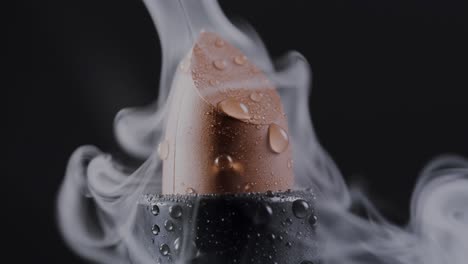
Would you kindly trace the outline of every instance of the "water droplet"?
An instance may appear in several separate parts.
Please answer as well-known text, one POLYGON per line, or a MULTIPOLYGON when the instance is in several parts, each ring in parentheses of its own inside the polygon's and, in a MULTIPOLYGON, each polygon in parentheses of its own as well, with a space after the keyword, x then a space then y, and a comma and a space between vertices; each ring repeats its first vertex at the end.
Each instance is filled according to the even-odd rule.
POLYGON ((237 55, 239 56, 235 56, 233 59, 234 63, 238 65, 242 65, 245 64, 245 63, 247 59, 245 55, 237 55))
POLYGON ((274 241, 276 238, 275 234, 271 233, 268 237, 271 241, 274 241))
POLYGON ((164 224, 166 230, 171 232, 172 230, 173 232, 175 227, 174 224, 171 220, 166 220, 164 224))
POLYGON ((169 208, 169 212, 171 217, 176 219, 181 217, 183 212, 182 208, 178 205, 174 205, 176 206, 172 206, 169 208))
POLYGON ((216 47, 220 48, 224 46, 225 44, 224 40, 223 40, 219 38, 217 40, 216 38, 215 45, 216 47))
POLYGON ((215 166, 219 168, 221 170, 228 170, 232 168, 233 166, 233 160, 231 156, 227 155, 221 155, 217 157, 214 162, 215 166))
POLYGON ((217 60, 213 61, 213 65, 216 69, 220 70, 224 70, 226 66, 226 62, 225 61, 221 59, 222 60, 217 60))
POLYGON ((279 125, 272 123, 269 127, 269 143, 271 148, 274 152, 279 153, 283 152, 288 147, 289 141, 287 132, 281 127, 279 125))
POLYGON ((259 68, 255 67, 253 69, 252 67, 251 73, 254 74, 262 72, 261 71, 259 68))
POLYGON ((184 60, 180 63, 180 67, 179 67, 181 71, 185 73, 189 73, 189 71, 190 65, 189 60, 184 60))
POLYGON ((234 118, 243 120, 248 119, 250 119, 249 110, 247 106, 236 99, 234 98, 228 98, 228 99, 221 101, 218 105, 219 108, 227 115, 234 118))
POLYGON ((292 243, 291 242, 287 242, 286 245, 289 249, 290 248, 292 247, 292 243))
POLYGON ((260 102, 263 96, 261 93, 254 92, 250 94, 250 99, 255 102, 260 102))
POLYGON ((309 213, 310 206, 308 202, 302 199, 298 199, 293 202, 292 207, 293 212, 296 217, 301 219, 307 217, 307 216, 309 213))
POLYGON ((156 224, 155 223, 152 227, 152 231, 153 235, 158 235, 160 231, 160 229, 158 225, 156 224))
POLYGON ((286 220, 285 220, 287 225, 291 225, 293 222, 291 218, 286 218, 286 220))
POLYGON ((214 79, 210 79, 212 80, 209 80, 209 84, 212 86, 216 86, 219 85, 219 81, 214 79))
POLYGON ((293 165, 293 162, 290 158, 287 162, 287 166, 290 170, 291 169, 293 165))
POLYGON ((168 245, 166 244, 161 244, 159 249, 161 254, 164 256, 166 256, 170 253, 170 249, 168 245))
POLYGON ((196 194, 196 193, 195 189, 189 187, 189 188, 186 189, 186 193, 189 194, 196 194))
POLYGON ((175 239, 173 243, 174 247, 174 249, 177 253, 180 249, 181 245, 181 238, 179 237, 175 239))
POLYGON ((253 183, 247 183, 245 184, 243 189, 245 190, 243 191, 247 191, 246 192, 251 190, 253 187, 253 183))
POLYGON ((159 207, 155 204, 151 205, 151 213, 155 216, 157 216, 158 215, 160 210, 159 211, 159 207))
POLYGON ((258 225, 267 223, 273 214, 273 210, 272 209, 269 205, 265 204, 266 205, 260 205, 255 214, 254 219, 255 224, 259 224, 258 225))
POLYGON ((161 160, 166 160, 168 158, 169 152, 169 144, 167 140, 163 140, 158 146, 158 150, 157 148, 158 154, 161 160))
POLYGON ((318 220, 316 215, 311 215, 309 218, 309 224, 313 227, 315 227, 317 223, 318 220))

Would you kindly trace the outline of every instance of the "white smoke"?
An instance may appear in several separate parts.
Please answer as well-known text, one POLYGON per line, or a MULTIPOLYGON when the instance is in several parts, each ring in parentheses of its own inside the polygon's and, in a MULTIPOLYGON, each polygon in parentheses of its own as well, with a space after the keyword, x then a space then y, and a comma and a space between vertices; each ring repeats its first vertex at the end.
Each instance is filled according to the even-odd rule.
POLYGON ((323 201, 319 203, 322 216, 327 221, 322 221, 320 227, 321 236, 326 243, 324 257, 328 263, 372 263, 413 264, 427 264, 444 263, 459 264, 466 263, 468 256, 468 161, 454 157, 442 157, 431 162, 422 173, 412 197, 411 208, 411 219, 406 227, 398 227, 386 221, 359 190, 351 191, 351 202, 363 206, 370 218, 363 218, 352 214, 349 210, 349 206, 333 201, 323 201))
POLYGON ((155 22, 161 41, 163 58, 158 101, 145 108, 124 109, 117 114, 115 121, 115 133, 123 148, 134 156, 146 159, 145 163, 131 174, 109 156, 92 146, 80 147, 70 158, 65 178, 58 197, 58 217, 61 230, 68 244, 81 256, 99 263, 130 263, 129 257, 137 258, 137 263, 154 263, 133 231, 139 223, 135 217, 136 203, 144 193, 161 193, 161 163, 155 156, 156 146, 164 131, 167 99, 170 95, 170 86, 176 69, 183 56, 189 51, 200 30, 214 31, 240 49, 271 78, 279 90, 288 119, 293 146, 296 181, 296 186, 309 186, 318 192, 319 236, 324 246, 322 254, 324 263, 371 264, 385 263, 398 264, 466 264, 468 260, 468 160, 454 157, 443 157, 432 161, 422 173, 414 192, 411 204, 411 220, 405 228, 388 223, 361 191, 347 187, 342 176, 332 160, 319 144, 314 133, 308 107, 308 99, 310 83, 310 69, 305 59, 297 52, 290 52, 273 64, 260 39, 247 24, 236 27, 228 21, 215 0, 192 1, 188 0, 167 1, 161 0, 144 0, 155 22), (362 206, 369 217, 357 216, 350 211, 351 206, 362 206))

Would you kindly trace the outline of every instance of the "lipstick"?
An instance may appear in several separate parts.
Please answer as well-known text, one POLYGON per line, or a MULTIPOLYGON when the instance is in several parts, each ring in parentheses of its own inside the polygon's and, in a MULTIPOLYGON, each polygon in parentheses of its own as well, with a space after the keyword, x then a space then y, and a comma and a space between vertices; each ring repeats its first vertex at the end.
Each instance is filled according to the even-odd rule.
POLYGON ((201 264, 216 263, 317 263, 318 247, 315 240, 317 219, 314 209, 315 197, 311 191, 291 191, 294 182, 292 154, 287 121, 279 94, 266 75, 238 49, 215 33, 202 32, 193 46, 180 64, 174 77, 168 101, 168 112, 165 135, 158 147, 158 154, 163 163, 162 176, 162 194, 147 194, 138 203, 137 218, 141 220, 143 228, 136 228, 135 235, 143 239, 157 263, 197 263, 201 264))
POLYGON ((191 193, 210 194, 276 191, 291 189, 293 182, 292 160, 288 132, 287 119, 282 106, 280 97, 275 88, 263 72, 252 63, 242 52, 214 33, 202 32, 191 50, 181 63, 173 82, 165 137, 159 146, 159 153, 163 163, 163 194, 180 194, 191 193))

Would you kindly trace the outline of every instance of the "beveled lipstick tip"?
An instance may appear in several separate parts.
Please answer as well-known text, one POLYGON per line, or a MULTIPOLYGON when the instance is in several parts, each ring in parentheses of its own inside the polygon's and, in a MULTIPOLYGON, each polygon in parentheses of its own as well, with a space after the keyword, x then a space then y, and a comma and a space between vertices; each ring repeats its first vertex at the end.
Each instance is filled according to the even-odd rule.
POLYGON ((163 194, 188 193, 207 194, 260 192, 284 190, 289 189, 293 183, 293 172, 290 165, 291 153, 289 142, 287 120, 282 107, 280 96, 264 74, 239 50, 216 34, 204 31, 181 64, 187 66, 188 61, 189 70, 177 72, 173 84, 165 138, 168 145, 161 145, 160 156, 164 157, 163 172, 163 194))

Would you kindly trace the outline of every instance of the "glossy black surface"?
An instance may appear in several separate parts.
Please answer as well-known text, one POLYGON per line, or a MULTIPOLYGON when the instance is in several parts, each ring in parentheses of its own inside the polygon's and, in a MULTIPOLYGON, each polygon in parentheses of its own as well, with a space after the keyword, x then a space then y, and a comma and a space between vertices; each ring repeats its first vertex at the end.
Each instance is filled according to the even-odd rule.
POLYGON ((137 237, 141 237, 156 263, 176 263, 181 260, 185 263, 210 264, 214 263, 227 264, 258 264, 271 263, 294 264, 309 260, 313 263, 319 263, 320 243, 317 239, 316 230, 319 226, 320 221, 316 222, 317 214, 314 210, 315 197, 310 191, 293 191, 281 193, 228 195, 185 195, 181 196, 171 195, 148 195, 139 203, 137 216, 138 222, 137 237), (161 230, 157 234, 153 232, 155 225, 161 230), (157 206, 159 210, 153 210, 157 206))

